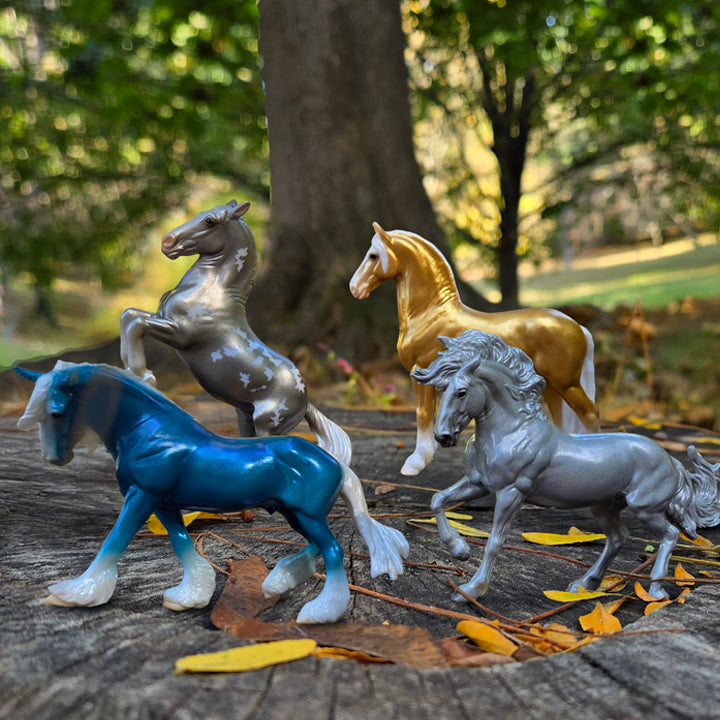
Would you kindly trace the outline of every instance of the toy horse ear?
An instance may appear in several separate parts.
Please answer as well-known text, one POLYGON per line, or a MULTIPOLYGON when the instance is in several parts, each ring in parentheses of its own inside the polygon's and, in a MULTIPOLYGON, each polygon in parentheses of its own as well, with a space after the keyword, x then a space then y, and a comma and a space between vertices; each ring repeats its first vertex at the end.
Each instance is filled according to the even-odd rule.
POLYGON ((373 228, 380 239, 388 246, 392 244, 392 239, 389 235, 377 222, 373 222, 373 228))
POLYGON ((233 218, 240 218, 247 212, 251 205, 252 204, 248 201, 243 202, 238 205, 234 200, 230 202, 231 208, 230 217, 233 218), (236 205, 232 205, 233 202, 236 205))
POLYGON ((11 368, 19 375, 25 379, 35 382, 45 373, 38 372, 23 368, 15 366, 11 368))

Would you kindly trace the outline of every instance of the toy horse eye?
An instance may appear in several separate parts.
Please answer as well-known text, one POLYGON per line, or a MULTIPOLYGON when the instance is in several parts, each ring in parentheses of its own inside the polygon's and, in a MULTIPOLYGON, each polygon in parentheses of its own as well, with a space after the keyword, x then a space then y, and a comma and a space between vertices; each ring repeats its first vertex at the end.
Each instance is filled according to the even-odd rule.
POLYGON ((373 253, 369 254, 369 259, 373 260, 377 260, 378 259, 378 255, 376 253, 373 253))
POLYGON ((456 396, 459 398, 464 398, 467 394, 467 390, 466 388, 462 388, 457 390, 456 396))
POLYGON ((206 225, 211 226, 212 226, 216 223, 215 222, 214 218, 207 216, 204 221, 206 225))

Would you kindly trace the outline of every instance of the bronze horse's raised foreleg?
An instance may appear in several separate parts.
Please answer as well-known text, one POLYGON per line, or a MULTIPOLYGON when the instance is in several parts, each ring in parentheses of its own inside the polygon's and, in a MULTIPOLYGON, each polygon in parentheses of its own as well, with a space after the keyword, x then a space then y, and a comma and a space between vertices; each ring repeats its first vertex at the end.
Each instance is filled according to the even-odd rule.
POLYGON ((189 333, 185 332, 180 324, 168 319, 158 317, 156 314, 133 308, 129 308, 122 313, 121 320, 120 352, 122 361, 125 367, 138 377, 154 385, 156 381, 154 374, 148 368, 142 339, 148 335, 176 349, 183 349, 189 343, 189 333))

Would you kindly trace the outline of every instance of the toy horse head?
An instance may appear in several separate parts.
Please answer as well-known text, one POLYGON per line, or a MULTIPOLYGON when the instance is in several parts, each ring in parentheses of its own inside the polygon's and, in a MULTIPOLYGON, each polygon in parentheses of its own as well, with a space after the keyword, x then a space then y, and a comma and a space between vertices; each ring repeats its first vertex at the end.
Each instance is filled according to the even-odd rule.
POLYGON ((12 368, 21 376, 36 383, 23 416, 18 421, 17 426, 23 430, 32 429, 37 423, 40 432, 42 458, 55 465, 66 465, 73 459, 75 446, 84 438, 86 429, 83 423, 79 422, 79 398, 82 384, 88 373, 88 366, 58 361, 52 371, 44 374, 16 367, 12 368))
POLYGON ((200 213, 192 219, 172 230, 163 237, 161 244, 162 252, 170 259, 190 255, 210 255, 221 253, 226 247, 229 235, 231 237, 242 229, 244 237, 254 243, 249 228, 243 223, 238 222, 251 206, 248 201, 238 204, 234 199, 225 205, 220 205, 200 213))

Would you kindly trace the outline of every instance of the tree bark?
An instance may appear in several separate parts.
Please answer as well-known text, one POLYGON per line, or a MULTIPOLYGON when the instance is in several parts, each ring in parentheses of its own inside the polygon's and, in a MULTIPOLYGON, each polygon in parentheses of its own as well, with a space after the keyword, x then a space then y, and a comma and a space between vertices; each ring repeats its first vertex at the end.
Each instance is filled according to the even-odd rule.
POLYGON ((297 0, 260 0, 260 37, 269 129, 272 214, 272 232, 261 264, 262 272, 249 303, 250 318, 261 336, 289 347, 326 341, 355 360, 392 353, 397 335, 394 287, 382 286, 366 301, 355 300, 348 291, 348 281, 369 247, 374 220, 387 229, 407 229, 424 236, 449 256, 448 248, 425 191, 414 154, 399 4, 385 0, 316 0, 310 4, 297 0))

